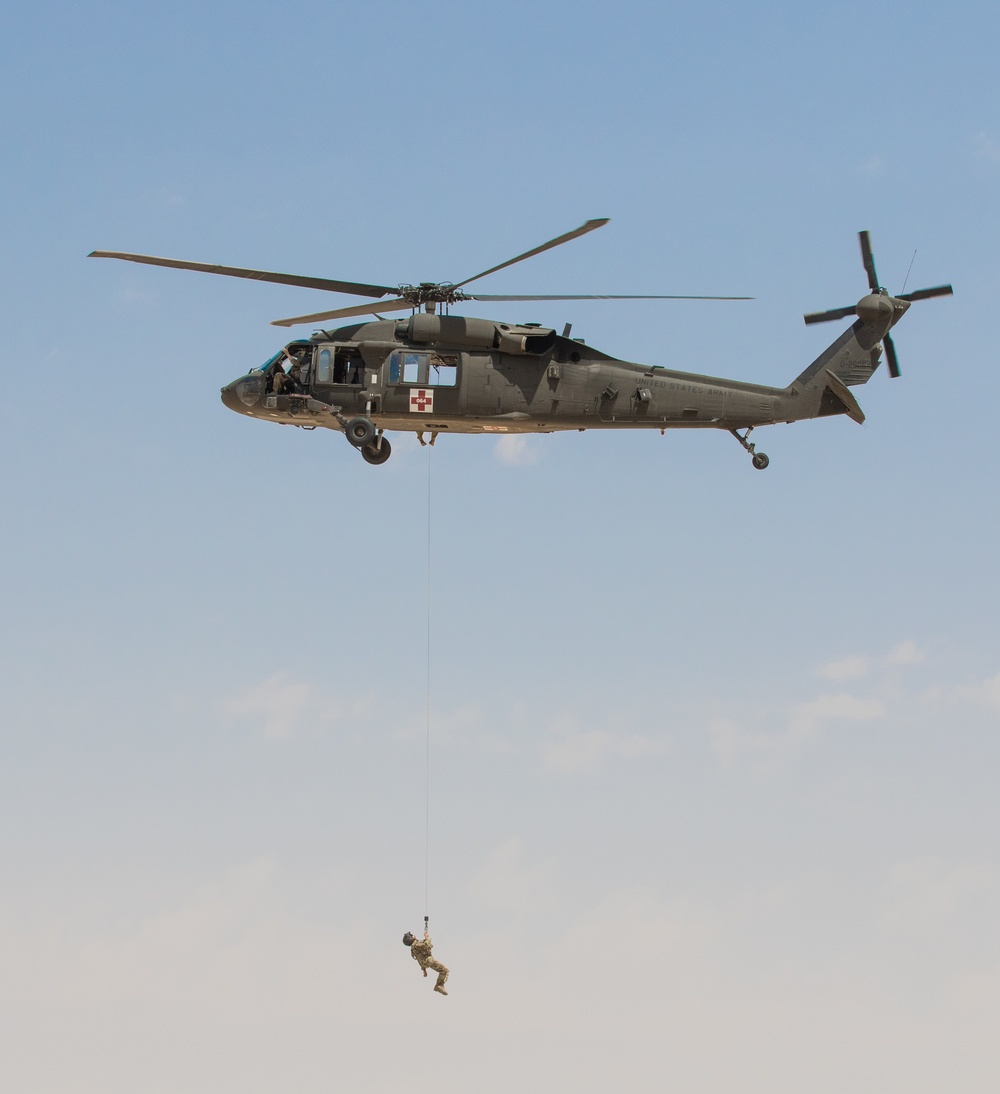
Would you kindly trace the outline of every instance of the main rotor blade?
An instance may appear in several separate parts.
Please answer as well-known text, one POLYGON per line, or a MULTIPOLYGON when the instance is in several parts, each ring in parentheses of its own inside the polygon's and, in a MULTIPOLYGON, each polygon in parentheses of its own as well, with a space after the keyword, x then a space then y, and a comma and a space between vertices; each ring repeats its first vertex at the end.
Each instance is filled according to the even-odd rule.
POLYGON ((94 251, 88 257, 112 258, 140 263, 276 283, 372 297, 380 297, 398 292, 398 287, 390 287, 263 271, 120 252, 94 251))
POLYGON ((829 321, 836 320, 850 316, 856 315, 856 305, 850 306, 818 313, 811 313, 804 316, 804 322, 808 325, 829 321))
POLYGON ((883 342, 886 352, 887 364, 890 377, 897 378, 901 375, 893 342, 890 336, 887 333, 883 340, 883 342))
POLYGON ((383 302, 366 304, 313 314, 272 321, 271 325, 286 327, 302 324, 322 322, 326 320, 410 309, 414 305, 400 298, 383 302))
POLYGON ((480 301, 557 301, 580 300, 714 300, 727 301, 756 299, 748 296, 707 296, 675 295, 515 295, 467 294, 468 299, 480 301))
POLYGON ((859 238, 863 263, 868 277, 869 285, 871 292, 877 293, 880 287, 875 269, 873 257, 870 242, 869 232, 866 230, 859 233, 859 238))
POLYGON ((504 268, 553 248, 603 226, 609 222, 609 218, 590 220, 577 229, 551 240, 546 243, 463 281, 454 286, 456 289, 504 268))
POLYGON ((946 295, 953 295, 953 287, 949 284, 931 288, 919 290, 906 294, 902 294, 897 298, 908 301, 914 301, 946 295))

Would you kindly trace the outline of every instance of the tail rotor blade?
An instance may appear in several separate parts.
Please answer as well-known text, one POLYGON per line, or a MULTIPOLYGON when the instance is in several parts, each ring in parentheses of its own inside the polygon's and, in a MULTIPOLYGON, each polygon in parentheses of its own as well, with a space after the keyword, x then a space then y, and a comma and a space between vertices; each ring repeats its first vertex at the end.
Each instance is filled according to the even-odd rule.
POLYGON ((902 294, 897 298, 911 302, 924 299, 953 294, 953 287, 949 284, 926 289, 919 290, 906 294, 902 294))
POLYGON ((856 305, 850 306, 817 313, 811 313, 804 316, 804 322, 808 325, 845 318, 856 314, 856 305))
POLYGON ((873 256, 871 248, 869 232, 866 230, 859 233, 859 238, 863 263, 868 277, 869 285, 871 292, 877 293, 880 288, 874 264, 873 256))
POLYGON ((890 377, 897 378, 901 375, 893 342, 890 336, 886 333, 883 343, 886 353, 888 370, 890 377))

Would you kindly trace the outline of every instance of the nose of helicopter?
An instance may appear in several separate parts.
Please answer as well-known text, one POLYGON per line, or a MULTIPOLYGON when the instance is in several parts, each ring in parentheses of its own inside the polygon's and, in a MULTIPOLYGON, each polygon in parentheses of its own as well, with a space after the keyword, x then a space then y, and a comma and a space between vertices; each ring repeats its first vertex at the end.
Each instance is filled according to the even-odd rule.
POLYGON ((260 400, 264 392, 264 382, 261 376, 251 374, 240 378, 228 384, 222 388, 220 393, 222 402, 227 408, 239 413, 248 413, 260 400))
POLYGON ((238 397, 236 394, 236 380, 222 387, 220 393, 222 402, 227 408, 235 411, 239 409, 238 404, 238 397))

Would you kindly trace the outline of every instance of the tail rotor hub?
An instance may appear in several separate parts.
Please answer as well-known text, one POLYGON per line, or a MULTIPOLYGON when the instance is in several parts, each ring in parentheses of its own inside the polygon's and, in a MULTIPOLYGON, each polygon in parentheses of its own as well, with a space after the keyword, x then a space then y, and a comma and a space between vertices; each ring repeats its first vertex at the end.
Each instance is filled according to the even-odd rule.
POLYGON ((898 302, 883 291, 879 293, 873 293, 866 296, 859 301, 855 310, 858 318, 866 323, 879 324, 892 320, 897 311, 896 303, 902 303, 902 310, 909 306, 904 302, 898 302))

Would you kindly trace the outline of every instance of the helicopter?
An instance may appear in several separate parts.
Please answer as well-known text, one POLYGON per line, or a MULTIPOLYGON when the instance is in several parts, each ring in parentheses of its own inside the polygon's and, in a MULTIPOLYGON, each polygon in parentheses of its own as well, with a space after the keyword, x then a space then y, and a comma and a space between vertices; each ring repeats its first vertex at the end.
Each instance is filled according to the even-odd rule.
POLYGON ((363 296, 379 301, 273 321, 284 328, 370 314, 375 318, 290 341, 260 366, 221 388, 223 405, 242 415, 310 430, 323 427, 341 431, 369 464, 383 465, 392 453, 387 431, 413 431, 422 445, 444 433, 504 435, 572 430, 709 428, 727 430, 751 456, 753 468, 764 470, 770 461, 748 438, 756 427, 842 414, 861 424, 866 417, 849 388, 866 383, 880 364, 884 346, 890 377, 901 374, 890 331, 915 301, 953 293, 951 284, 893 296, 878 283, 868 231, 858 233, 869 290, 856 304, 804 316, 807 325, 854 316, 857 320, 784 389, 619 360, 572 337, 569 323, 561 332, 532 323, 520 325, 450 314, 451 306, 466 302, 665 299, 744 300, 749 297, 689 296, 487 295, 462 291, 471 283, 606 225, 608 218, 589 220, 578 228, 460 282, 372 285, 110 251, 95 251, 88 255, 363 296), (410 317, 389 320, 382 314, 409 310, 410 317))

